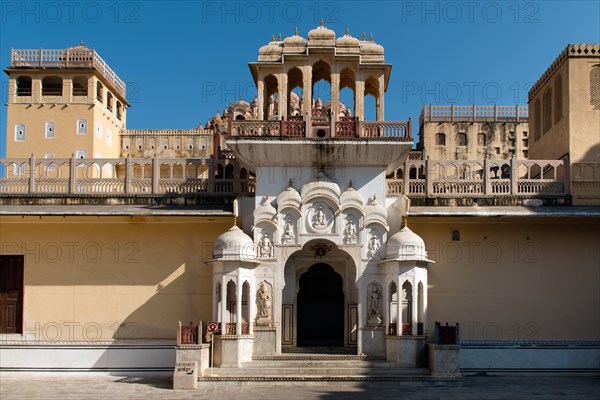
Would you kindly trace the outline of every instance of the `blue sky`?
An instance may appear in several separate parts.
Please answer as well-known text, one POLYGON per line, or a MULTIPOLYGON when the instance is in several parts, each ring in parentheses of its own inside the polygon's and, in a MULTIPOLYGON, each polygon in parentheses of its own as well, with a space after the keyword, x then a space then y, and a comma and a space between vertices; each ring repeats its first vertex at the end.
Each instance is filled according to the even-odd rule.
MULTIPOLYGON (((373 2, 351 1, 248 1, 244 2, 232 1, 11 1, 3 0, 0 4, 0 63, 4 69, 9 65, 10 48, 64 48, 77 45, 82 40, 99 53, 128 85, 128 99, 132 106, 128 112, 127 127, 132 129, 193 128, 242 95, 251 100, 256 93, 247 63, 256 61, 259 47, 269 42, 272 35, 291 36, 296 26, 303 37, 322 20, 341 37, 348 26, 351 35, 361 38, 363 32, 385 47, 385 58, 393 67, 386 98, 386 120, 418 119, 423 104, 526 104, 528 89, 568 43, 600 42, 600 1, 387 1, 373 2)), ((2 106, 0 122, 3 134, 0 143, 0 155, 4 155, 6 135, 6 107, 2 106)), ((2 98, 6 103, 7 77, 2 74, 2 98)))

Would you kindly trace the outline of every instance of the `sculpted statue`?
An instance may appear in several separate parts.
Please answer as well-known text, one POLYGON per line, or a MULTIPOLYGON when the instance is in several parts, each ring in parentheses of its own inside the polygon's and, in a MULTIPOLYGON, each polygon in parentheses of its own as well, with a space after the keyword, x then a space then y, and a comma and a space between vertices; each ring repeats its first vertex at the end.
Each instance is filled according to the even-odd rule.
POLYGON ((263 281, 259 286, 257 293, 257 312, 256 325, 270 325, 271 321, 272 304, 271 289, 267 283, 263 281))
POLYGON ((380 325, 382 321, 381 314, 381 292, 379 286, 375 283, 371 283, 371 290, 369 294, 368 302, 369 306, 369 316, 368 323, 375 326, 380 325))
POLYGON ((262 258, 268 258, 273 256, 273 246, 268 234, 264 233, 262 237, 258 244, 259 250, 259 257, 262 258))
POLYGON ((345 228, 345 243, 348 244, 355 244, 356 242, 356 226, 354 222, 349 218, 345 228))
POLYGON ((368 244, 368 257, 371 258, 375 256, 379 250, 381 246, 381 243, 379 238, 377 234, 373 234, 368 244))
POLYGON ((314 216, 313 221, 313 227, 318 228, 322 228, 326 226, 327 224, 327 219, 325 214, 323 210, 323 206, 319 206, 314 216))
POLYGON ((292 218, 288 218, 286 223, 284 227, 284 231, 282 240, 284 244, 294 243, 295 239, 294 229, 292 223, 293 222, 292 218))

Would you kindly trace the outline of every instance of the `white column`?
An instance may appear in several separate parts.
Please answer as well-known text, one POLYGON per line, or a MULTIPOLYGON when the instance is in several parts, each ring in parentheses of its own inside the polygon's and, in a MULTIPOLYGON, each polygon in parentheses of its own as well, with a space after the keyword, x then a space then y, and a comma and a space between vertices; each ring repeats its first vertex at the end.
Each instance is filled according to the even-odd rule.
POLYGON ((389 320, 390 305, 389 296, 389 284, 391 283, 387 275, 386 275, 384 279, 382 291, 382 300, 381 305, 382 303, 383 324, 386 334, 388 333, 388 329, 390 321, 389 320))
POLYGON ((358 118, 359 120, 363 121, 365 120, 364 111, 364 91, 365 83, 361 80, 357 80, 355 87, 355 103, 354 116, 358 118))
POLYGON ((221 323, 222 334, 226 332, 226 323, 230 322, 228 321, 227 304, 227 288, 226 277, 223 275, 221 278, 221 311, 220 320, 217 321, 221 323))
POLYGON ((264 113, 265 97, 266 99, 265 87, 263 79, 259 79, 257 83, 257 100, 258 114, 258 118, 259 120, 263 120, 265 116, 264 113))
POLYGON ((418 280, 416 274, 413 275, 412 283, 413 291, 411 305, 411 333, 415 336, 417 332, 418 310, 418 280))
POLYGON ((402 326, 403 320, 402 321, 403 299, 403 294, 401 282, 402 282, 401 278, 401 274, 394 277, 398 280, 396 281, 397 289, 397 335, 400 336, 402 335, 402 326))
POLYGON ((287 117, 288 112, 287 95, 287 74, 281 72, 278 76, 278 114, 280 118, 287 117))
POLYGON ((236 326, 235 335, 241 335, 242 331, 241 332, 242 314, 242 303, 243 297, 242 299, 243 286, 242 288, 243 283, 241 278, 238 274, 237 279, 236 290, 236 311, 235 309, 236 317, 236 326))
POLYGON ((378 88, 377 111, 377 116, 376 120, 379 121, 383 121, 384 119, 384 105, 385 89, 384 91, 385 85, 385 78, 383 74, 379 77, 378 82, 378 84, 379 88, 378 88))

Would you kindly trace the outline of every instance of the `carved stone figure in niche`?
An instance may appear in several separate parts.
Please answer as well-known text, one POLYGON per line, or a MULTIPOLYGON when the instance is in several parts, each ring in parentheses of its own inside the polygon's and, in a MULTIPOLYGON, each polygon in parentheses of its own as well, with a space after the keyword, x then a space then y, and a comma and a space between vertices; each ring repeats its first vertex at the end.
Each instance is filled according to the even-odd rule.
POLYGON ((377 255, 378 252, 381 246, 381 243, 379 238, 377 234, 375 233, 373 234, 372 234, 371 238, 368 243, 368 258, 372 258, 377 255))
POLYGON ((267 283, 263 281, 259 286, 256 296, 257 310, 256 324, 262 326, 271 324, 272 306, 272 301, 271 288, 267 283))
POLYGON ((368 324, 372 326, 377 326, 382 323, 381 312, 381 292, 379 286, 375 283, 371 283, 371 289, 369 295, 368 301, 369 309, 369 315, 368 324))
POLYGON ((344 240, 346 244, 355 244, 356 242, 356 226, 354 222, 351 218, 348 218, 347 223, 344 230, 345 236, 344 240))
POLYGON ((282 239, 283 244, 288 244, 293 243, 295 242, 295 238, 294 229, 292 224, 293 222, 292 218, 288 218, 286 223, 284 227, 284 231, 282 239))
POLYGON ((323 206, 319 206, 313 218, 313 227, 316 228, 322 228, 326 226, 327 224, 327 219, 325 214, 323 210, 323 206))
POLYGON ((258 244, 259 250, 259 257, 262 258, 269 258, 273 256, 273 249, 274 251, 273 245, 270 239, 268 234, 264 233, 262 237, 258 244))

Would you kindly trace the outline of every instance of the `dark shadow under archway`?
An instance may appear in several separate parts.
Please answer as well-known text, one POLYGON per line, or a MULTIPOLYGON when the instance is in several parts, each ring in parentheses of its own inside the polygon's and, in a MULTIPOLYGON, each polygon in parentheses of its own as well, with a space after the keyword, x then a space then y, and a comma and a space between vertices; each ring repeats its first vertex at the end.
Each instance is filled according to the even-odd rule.
POLYGON ((308 271, 301 276, 299 282, 297 324, 297 347, 331 347, 344 346, 344 298, 342 277, 334 271, 332 267, 326 264, 320 263, 310 267, 308 271))

